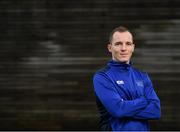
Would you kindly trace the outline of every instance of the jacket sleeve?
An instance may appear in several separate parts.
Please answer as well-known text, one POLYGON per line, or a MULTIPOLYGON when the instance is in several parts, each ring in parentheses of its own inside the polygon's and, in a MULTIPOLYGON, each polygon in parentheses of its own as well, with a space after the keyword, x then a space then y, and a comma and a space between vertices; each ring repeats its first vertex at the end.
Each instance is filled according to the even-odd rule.
POLYGON ((127 101, 122 99, 120 95, 118 94, 116 89, 114 87, 112 82, 108 77, 103 74, 95 74, 94 78, 93 79, 94 89, 96 94, 104 106, 107 110, 112 116, 121 118, 124 117, 132 117, 136 114, 143 110, 147 105, 147 101, 144 96, 133 100, 127 100, 127 101))
POLYGON ((144 78, 144 95, 148 102, 148 103, 147 107, 146 107, 134 116, 134 118, 143 119, 159 119, 161 115, 160 101, 154 90, 152 83, 148 75, 146 74, 144 78))

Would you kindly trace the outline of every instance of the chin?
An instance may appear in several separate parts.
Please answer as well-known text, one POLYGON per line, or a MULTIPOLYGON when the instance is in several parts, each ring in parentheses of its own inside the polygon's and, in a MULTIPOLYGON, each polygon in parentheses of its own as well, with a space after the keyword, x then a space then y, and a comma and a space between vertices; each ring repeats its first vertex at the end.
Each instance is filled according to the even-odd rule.
POLYGON ((114 58, 114 60, 122 63, 129 63, 129 59, 125 58, 114 58))
POLYGON ((130 64, 129 63, 129 61, 122 61, 122 63, 130 64))
POLYGON ((126 60, 116 60, 119 62, 124 63, 128 63, 130 61, 126 60))

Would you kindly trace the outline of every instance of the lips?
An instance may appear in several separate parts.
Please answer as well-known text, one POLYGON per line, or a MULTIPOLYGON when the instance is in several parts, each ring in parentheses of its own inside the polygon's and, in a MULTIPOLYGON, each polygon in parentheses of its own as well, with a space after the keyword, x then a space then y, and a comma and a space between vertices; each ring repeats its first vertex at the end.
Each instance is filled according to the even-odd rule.
POLYGON ((129 54, 119 54, 122 56, 127 56, 129 54))

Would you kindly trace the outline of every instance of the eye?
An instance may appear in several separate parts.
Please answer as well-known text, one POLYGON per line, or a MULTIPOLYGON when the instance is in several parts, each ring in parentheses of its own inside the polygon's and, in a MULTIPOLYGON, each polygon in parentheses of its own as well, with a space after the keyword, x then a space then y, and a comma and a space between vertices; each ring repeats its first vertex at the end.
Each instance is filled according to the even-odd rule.
POLYGON ((123 44, 121 42, 117 42, 113 45, 118 46, 123 44))
POLYGON ((127 41, 126 45, 130 46, 134 44, 132 42, 128 42, 127 41))

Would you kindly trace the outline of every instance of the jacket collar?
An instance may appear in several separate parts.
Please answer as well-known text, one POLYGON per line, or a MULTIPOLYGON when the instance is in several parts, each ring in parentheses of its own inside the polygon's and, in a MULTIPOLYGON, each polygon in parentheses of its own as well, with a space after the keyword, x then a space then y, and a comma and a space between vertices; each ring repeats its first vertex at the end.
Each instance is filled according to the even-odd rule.
POLYGON ((129 64, 127 64, 123 62, 119 62, 114 60, 110 60, 108 63, 108 66, 113 67, 117 67, 118 69, 125 70, 129 70, 132 65, 132 64, 131 60, 129 64))

